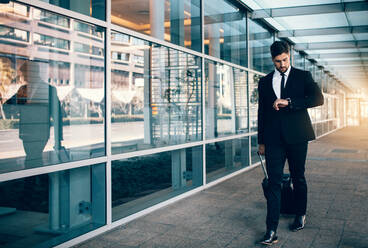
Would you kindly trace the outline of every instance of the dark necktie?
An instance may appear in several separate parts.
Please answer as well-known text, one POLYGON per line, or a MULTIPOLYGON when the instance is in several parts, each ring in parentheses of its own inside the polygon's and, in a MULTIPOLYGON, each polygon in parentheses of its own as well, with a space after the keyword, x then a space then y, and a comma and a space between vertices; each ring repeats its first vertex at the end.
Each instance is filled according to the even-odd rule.
POLYGON ((284 88, 285 82, 285 73, 280 73, 282 77, 281 82, 280 97, 282 99, 286 98, 285 97, 285 88, 284 90, 285 86, 284 88))

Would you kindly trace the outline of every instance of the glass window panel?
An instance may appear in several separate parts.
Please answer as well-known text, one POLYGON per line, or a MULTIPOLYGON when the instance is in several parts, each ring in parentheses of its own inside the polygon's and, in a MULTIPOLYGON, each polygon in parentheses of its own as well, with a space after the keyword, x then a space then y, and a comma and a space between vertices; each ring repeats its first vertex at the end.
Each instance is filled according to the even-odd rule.
POLYGON ((105 154, 104 135, 104 84, 104 29, 46 11, 11 2, 0 10, 0 17, 7 15, 3 22, 6 29, 1 29, 0 42, 0 65, 1 69, 0 106, 0 129, 5 130, 7 135, 0 136, 0 140, 3 146, 0 150, 0 173, 102 156, 105 154), (19 17, 19 13, 32 19, 26 22, 19 17), (84 30, 75 29, 73 24, 80 23, 84 30), (17 26, 21 25, 25 29, 17 33, 17 26), (31 30, 38 30, 32 34, 32 39, 28 38, 31 30))
POLYGON ((294 55, 293 60, 294 58, 293 66, 300 69, 304 70, 305 66, 305 61, 304 56, 299 53, 299 52, 294 50, 294 55))
POLYGON ((111 0, 111 19, 112 23, 149 35, 159 39, 168 41, 175 44, 192 49, 196 51, 201 51, 201 29, 200 6, 200 0, 143 0, 139 1, 133 0, 111 0))
POLYGON ((0 209, 2 213, 8 213, 0 215, 0 241, 1 247, 52 247, 98 228, 106 224, 106 220, 105 171, 105 164, 99 164, 74 169, 29 177, 0 183, 0 209))
POLYGON ((234 93, 235 101, 234 99, 235 107, 235 117, 236 121, 235 126, 237 134, 238 133, 244 132, 248 132, 248 89, 247 91, 248 83, 248 77, 247 72, 244 71, 236 68, 233 68, 234 80, 234 93))
POLYGON ((274 67, 272 60, 270 51, 270 47, 273 42, 273 34, 259 24, 249 19, 249 33, 250 59, 250 63, 249 67, 260 72, 268 73, 272 71, 274 67))
POLYGON ((71 0, 41 0, 41 1, 55 5, 64 8, 80 13, 86 15, 93 17, 98 19, 105 20, 105 0, 77 0, 79 1, 71 0))
POLYGON ((206 54, 240 65, 247 66, 247 53, 246 30, 246 11, 225 0, 204 0, 204 18, 205 50, 206 54))
POLYGON ((212 138, 243 132, 248 132, 248 120, 247 87, 247 74, 245 71, 222 64, 206 60, 205 64, 206 76, 205 84, 206 90, 206 138, 212 138))
POLYGON ((314 80, 315 78, 314 70, 315 72, 315 67, 314 65, 310 60, 306 59, 305 62, 305 70, 310 72, 313 78, 314 80))
POLYGON ((230 140, 219 142, 214 143, 206 144, 206 181, 210 182, 229 174, 242 168, 249 166, 249 137, 244 137, 238 139, 230 140))
POLYGON ((249 108, 250 130, 253 131, 258 131, 258 122, 257 124, 258 118, 258 91, 258 84, 261 77, 259 74, 251 73, 249 75, 249 104, 250 104, 249 108))
POLYGON ((122 38, 122 34, 118 35, 112 33, 112 52, 125 53, 134 58, 124 64, 112 59, 112 142, 113 154, 183 143, 202 140, 202 98, 201 75, 201 61, 199 57, 131 37, 122 38))
POLYGON ((180 194, 193 189, 203 184, 203 163, 202 146, 195 147, 131 158, 112 162, 112 218, 115 220, 125 217, 180 194))
POLYGON ((0 25, 0 36, 1 40, 5 42, 8 40, 11 42, 20 41, 24 42, 28 42, 29 40, 29 32, 15 28, 0 25))
MULTIPOLYGON (((254 164, 260 161, 260 159, 257 153, 258 151, 258 136, 256 135, 252 135, 251 138, 251 164, 254 164)), ((264 156, 263 157, 264 159, 264 156)))

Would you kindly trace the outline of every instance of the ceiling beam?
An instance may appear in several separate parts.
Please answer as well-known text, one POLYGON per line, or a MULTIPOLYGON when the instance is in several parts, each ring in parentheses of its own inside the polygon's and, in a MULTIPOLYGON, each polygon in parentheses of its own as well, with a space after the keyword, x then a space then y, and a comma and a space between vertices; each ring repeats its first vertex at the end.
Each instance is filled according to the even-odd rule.
POLYGON ((298 43, 293 46, 297 50, 312 50, 331 49, 335 49, 354 48, 367 48, 368 46, 368 40, 363 40, 359 41, 350 41, 330 42, 326 42, 306 43, 298 43))
POLYGON ((291 7, 277 8, 257 10, 251 13, 251 19, 259 19, 273 17, 282 17, 304 15, 322 14, 331 13, 349 12, 358 11, 364 11, 368 10, 368 1, 361 1, 357 2, 352 2, 331 4, 327 4, 304 6, 291 7))
POLYGON ((368 52, 357 52, 355 53, 335 53, 317 54, 308 54, 308 58, 315 59, 326 59, 343 58, 348 58, 346 59, 355 58, 368 57, 368 52))
POLYGON ((347 34, 356 33, 367 33, 368 31, 368 25, 363 25, 361 26, 356 26, 348 27, 350 26, 340 27, 328 28, 312 29, 308 29, 288 30, 284 30, 277 33, 277 37, 281 38, 294 37, 310 36, 325 35, 347 34))

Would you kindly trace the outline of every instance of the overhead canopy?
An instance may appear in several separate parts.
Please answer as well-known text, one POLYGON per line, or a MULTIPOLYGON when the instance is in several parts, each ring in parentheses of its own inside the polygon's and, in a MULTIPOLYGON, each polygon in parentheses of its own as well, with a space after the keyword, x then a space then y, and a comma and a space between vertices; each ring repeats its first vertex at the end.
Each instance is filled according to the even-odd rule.
POLYGON ((368 1, 362 0, 300 0, 296 1, 292 0, 240 0, 246 5, 254 11, 250 15, 252 19, 260 19, 272 26, 277 31, 276 35, 280 38, 285 38, 295 44, 294 49, 299 51, 303 51, 307 54, 307 58, 316 60, 318 66, 323 66, 324 70, 328 71, 339 81, 354 90, 362 89, 368 94, 368 1))

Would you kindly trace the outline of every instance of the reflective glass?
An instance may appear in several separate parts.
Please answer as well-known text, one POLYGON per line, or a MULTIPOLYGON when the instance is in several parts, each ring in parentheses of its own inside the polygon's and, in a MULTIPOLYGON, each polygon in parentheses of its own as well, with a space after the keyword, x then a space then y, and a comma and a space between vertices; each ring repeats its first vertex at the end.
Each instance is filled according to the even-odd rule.
POLYGON ((273 34, 259 24, 254 21, 249 19, 249 37, 250 55, 249 53, 250 59, 250 68, 260 72, 267 73, 271 72, 274 68, 270 51, 270 47, 273 42, 273 34))
POLYGON ((93 17, 98 19, 105 20, 105 11, 106 13, 105 6, 105 0, 76 0, 78 1, 72 0, 40 0, 47 3, 48 3, 67 9, 86 15, 93 17))
POLYGON ((111 116, 112 128, 112 154, 184 143, 202 140, 202 98, 201 75, 201 61, 199 57, 182 52, 122 34, 113 32, 111 40, 112 61, 111 69, 112 99, 112 112, 111 116))
POLYGON ((305 62, 305 70, 310 72, 314 80, 315 80, 315 73, 314 75, 315 69, 314 71, 315 67, 314 65, 310 60, 306 59, 305 62))
POLYGON ((315 71, 315 80, 319 87, 322 88, 322 76, 323 70, 320 68, 316 66, 315 71))
POLYGON ((200 0, 123 0, 111 0, 111 19, 112 23, 149 35, 159 39, 168 41, 172 43, 198 51, 201 51, 201 33, 200 0))
POLYGON ((112 218, 115 220, 122 218, 180 194, 193 189, 203 184, 203 146, 198 146, 190 148, 177 150, 115 161, 112 162, 112 218))
MULTIPOLYGON (((256 135, 252 135, 251 138, 251 164, 252 164, 256 163, 260 161, 260 159, 257 153, 258 151, 258 136, 256 135)), ((264 160, 264 155, 263 158, 264 160)))
POLYGON ((206 60, 205 64, 206 76, 205 82, 206 102, 206 137, 211 138, 248 131, 247 81, 247 75, 245 71, 221 64, 206 60))
POLYGON ((240 7, 235 5, 229 1, 225 0, 204 0, 204 31, 205 39, 204 43, 205 47, 205 53, 212 56, 223 59, 230 62, 244 66, 247 66, 247 53, 246 20, 246 12, 240 7))
POLYGON ((106 200, 105 191, 105 164, 100 164, 89 166, 19 179, 0 183, 0 234, 0 247, 52 247, 105 225, 106 221, 106 211, 105 204, 106 200))
POLYGON ((251 73, 249 73, 249 110, 250 130, 253 131, 257 131, 258 125, 257 121, 258 119, 258 84, 261 77, 259 74, 251 73))
POLYGON ((305 66, 305 61, 304 56, 303 56, 297 51, 293 50, 294 52, 293 61, 294 59, 293 64, 293 66, 300 69, 304 70, 305 66))
POLYGON ((249 166, 249 137, 242 137, 242 138, 207 144, 206 147, 206 182, 210 182, 222 177, 242 168, 249 166))
POLYGON ((99 27, 68 18, 57 14, 35 8, 30 8, 21 4, 11 2, 3 5, 0 11, 1 29, 4 31, 0 37, 0 65, 1 69, 0 102, 0 129, 7 131, 0 134, 1 145, 0 154, 0 173, 101 156, 105 155, 104 136, 104 76, 104 29, 99 27))

